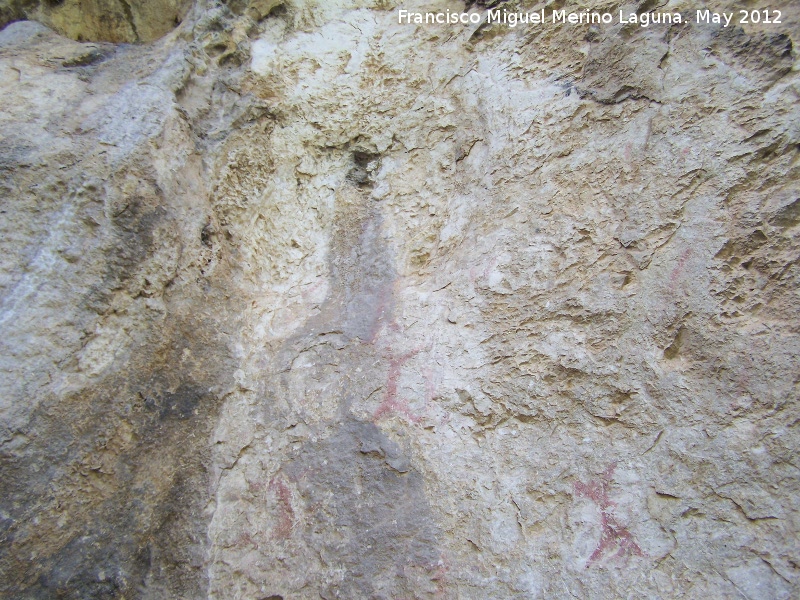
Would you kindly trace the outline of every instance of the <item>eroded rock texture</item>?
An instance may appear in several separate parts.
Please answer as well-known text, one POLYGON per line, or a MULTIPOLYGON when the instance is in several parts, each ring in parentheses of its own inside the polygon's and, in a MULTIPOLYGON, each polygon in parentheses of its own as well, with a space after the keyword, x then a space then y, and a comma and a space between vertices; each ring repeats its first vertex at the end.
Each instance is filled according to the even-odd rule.
MULTIPOLYGON (((83 42, 67 39, 36 22, 16 20, 0 31, 0 390, 0 596, 10 598, 719 598, 793 598, 800 593, 798 414, 800 195, 800 80, 796 64, 800 14, 793 0, 768 4, 784 12, 781 25, 727 28, 694 24, 694 3, 676 0, 659 10, 683 11, 688 24, 649 26, 418 26, 397 24, 397 2, 382 0, 261 0, 162 4, 170 20, 145 31, 133 11, 120 22, 74 18, 111 2, 4 3, 3 20, 34 17, 83 42), (68 14, 90 34, 59 25, 54 14, 68 14)), ((587 3, 479 2, 468 5, 579 10, 587 3)), ((464 2, 405 2, 406 9, 466 11, 464 2)), ((615 13, 654 8, 595 1, 590 6, 615 13)), ((734 10, 736 3, 716 1, 709 9, 734 10)))
POLYGON ((23 19, 34 19, 70 38, 80 41, 135 42, 156 40, 180 24, 191 0, 0 0, 0 24, 23 19))

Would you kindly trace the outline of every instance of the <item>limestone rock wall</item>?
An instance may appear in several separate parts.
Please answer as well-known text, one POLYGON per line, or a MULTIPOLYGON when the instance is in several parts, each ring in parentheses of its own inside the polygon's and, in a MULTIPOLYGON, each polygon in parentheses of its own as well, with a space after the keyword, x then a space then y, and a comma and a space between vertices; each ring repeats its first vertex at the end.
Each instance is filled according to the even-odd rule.
POLYGON ((148 42, 159 38, 170 31, 181 22, 190 4, 190 0, 0 0, 0 24, 4 25, 12 21, 31 19, 41 22, 65 36, 80 41, 134 42, 148 42))
MULTIPOLYGON (((397 24, 397 3, 383 0, 255 0, 224 3, 202 0, 170 32, 151 44, 113 45, 105 33, 73 42, 32 21, 13 22, 0 32, 0 228, 0 470, 0 596, 11 598, 525 598, 712 597, 793 598, 800 589, 797 449, 800 88, 796 55, 800 15, 791 0, 768 5, 784 12, 781 25, 731 28, 696 24, 637 26, 418 26, 397 24)), ((402 3, 409 10, 485 11, 486 4, 443 1, 402 3)), ((507 2, 505 8, 580 10, 588 4, 507 2)), ((650 4, 591 3, 597 10, 653 10, 650 4)), ((679 0, 660 8, 693 16, 695 4, 679 0)), ((717 2, 710 9, 737 10, 737 3, 717 2)))

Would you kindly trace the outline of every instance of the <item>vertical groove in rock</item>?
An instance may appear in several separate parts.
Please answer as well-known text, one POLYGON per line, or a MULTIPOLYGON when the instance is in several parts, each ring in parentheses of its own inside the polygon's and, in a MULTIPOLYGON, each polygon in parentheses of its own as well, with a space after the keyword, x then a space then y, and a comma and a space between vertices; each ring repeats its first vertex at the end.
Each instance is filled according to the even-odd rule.
POLYGON ((132 41, 136 42, 140 41, 140 37, 137 29, 134 15, 130 5, 126 0, 119 0, 123 10, 125 16, 132 30, 133 36, 132 41))

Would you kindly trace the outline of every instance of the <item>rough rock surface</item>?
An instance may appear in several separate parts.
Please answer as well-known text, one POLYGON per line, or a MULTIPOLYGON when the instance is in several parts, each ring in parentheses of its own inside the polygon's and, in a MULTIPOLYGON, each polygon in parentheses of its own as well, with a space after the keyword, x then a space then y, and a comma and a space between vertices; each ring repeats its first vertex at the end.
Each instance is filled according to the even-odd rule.
POLYGON ((0 24, 23 19, 34 19, 66 36, 79 41, 137 42, 154 40, 164 35, 180 23, 189 5, 190 0, 0 0, 0 24))
MULTIPOLYGON (((149 44, 110 44, 156 38, 174 27, 85 20, 83 33, 64 24, 114 2, 3 3, 4 20, 33 16, 84 42, 70 40, 33 21, 12 22, 0 32, 0 594, 6 598, 702 598, 791 598, 800 595, 799 437, 800 275, 800 13, 794 0, 746 4, 783 10, 783 24, 723 28, 713 25, 418 26, 398 24, 393 0, 200 0, 170 33, 149 44)), ((466 10, 462 1, 404 2, 407 9, 466 10)), ((588 3, 507 2, 503 6, 577 10, 588 3)), ((658 9, 692 14, 697 5, 678 0, 658 9)), ((594 1, 594 9, 636 11, 637 5, 594 1)), ((740 8, 733 2, 709 2, 711 10, 740 8)))

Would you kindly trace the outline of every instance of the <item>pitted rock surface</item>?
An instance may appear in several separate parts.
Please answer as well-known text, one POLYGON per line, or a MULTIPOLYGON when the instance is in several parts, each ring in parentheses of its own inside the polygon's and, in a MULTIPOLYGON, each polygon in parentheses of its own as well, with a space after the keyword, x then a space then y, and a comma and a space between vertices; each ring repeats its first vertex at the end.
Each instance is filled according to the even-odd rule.
POLYGON ((783 23, 724 27, 693 22, 696 3, 674 0, 659 8, 687 16, 673 25, 417 25, 398 23, 397 11, 569 10, 652 11, 656 3, 409 0, 256 0, 136 3, 0 1, 0 231, 0 598, 287 598, 794 598, 800 594, 799 443, 800 270, 800 12, 793 0, 762 3, 711 2, 709 10, 781 9, 783 23))

